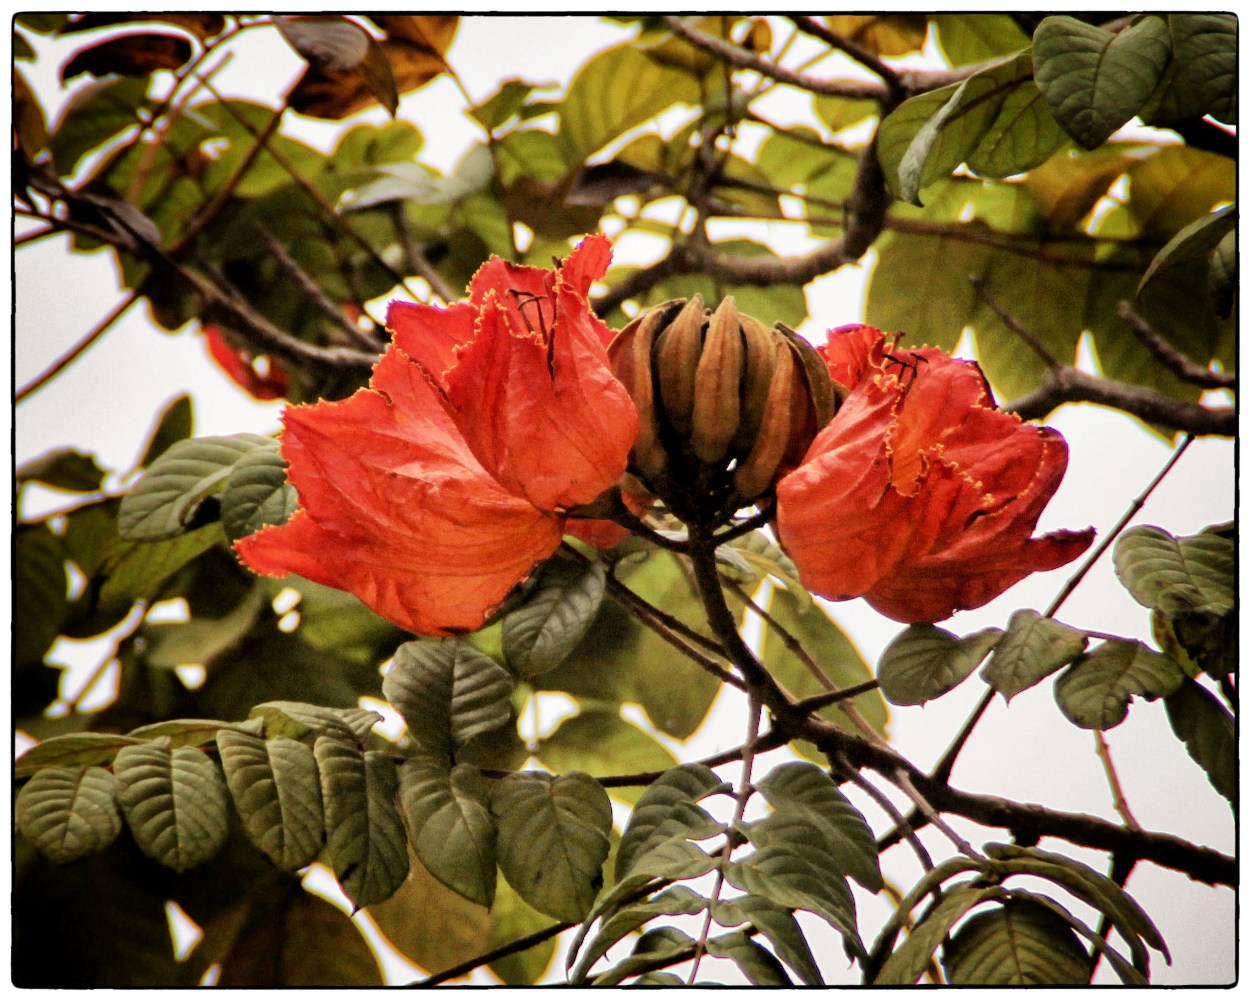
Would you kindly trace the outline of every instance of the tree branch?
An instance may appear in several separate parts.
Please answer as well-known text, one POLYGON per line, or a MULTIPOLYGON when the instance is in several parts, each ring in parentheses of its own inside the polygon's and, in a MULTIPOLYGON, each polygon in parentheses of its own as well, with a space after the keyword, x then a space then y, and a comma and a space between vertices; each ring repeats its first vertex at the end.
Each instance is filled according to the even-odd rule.
POLYGON ((1128 301, 1120 301, 1118 311, 1120 316, 1139 339, 1163 365, 1183 380, 1207 389, 1236 388, 1237 381, 1235 373, 1215 372, 1192 359, 1164 339, 1134 310, 1128 301))

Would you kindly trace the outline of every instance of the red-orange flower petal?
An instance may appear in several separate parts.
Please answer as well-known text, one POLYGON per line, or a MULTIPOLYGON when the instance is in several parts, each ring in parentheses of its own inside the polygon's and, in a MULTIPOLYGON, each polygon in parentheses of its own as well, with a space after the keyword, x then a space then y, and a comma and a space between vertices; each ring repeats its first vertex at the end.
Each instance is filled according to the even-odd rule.
POLYGON ((561 538, 561 521, 506 492, 476 461, 441 408, 427 379, 404 353, 393 347, 375 369, 373 388, 362 390, 346 401, 289 408, 284 417, 283 452, 302 507, 286 525, 269 527, 235 544, 247 565, 268 576, 294 573, 356 594, 375 611, 416 634, 443 635, 475 629, 540 560, 553 553, 561 538))
POLYGON ((778 531, 806 586, 834 600, 862 596, 883 613, 903 622, 938 621, 959 610, 981 606, 1032 572, 1057 568, 1077 557, 1091 542, 1093 532, 1059 532, 1036 539, 1031 536, 1040 514, 1058 486, 1067 464, 1067 446, 1055 431, 1024 424, 1014 416, 997 411, 979 368, 932 349, 891 353, 884 349, 885 335, 856 327, 832 332, 824 356, 855 387, 831 423, 815 439, 802 466, 778 484, 778 531))
POLYGON ((232 346, 227 342, 217 326, 209 324, 202 327, 210 355, 220 368, 237 384, 257 400, 271 400, 285 398, 289 388, 288 376, 280 362, 269 356, 258 359, 249 352, 232 346), (268 367, 265 371, 258 370, 257 363, 259 359, 268 367))

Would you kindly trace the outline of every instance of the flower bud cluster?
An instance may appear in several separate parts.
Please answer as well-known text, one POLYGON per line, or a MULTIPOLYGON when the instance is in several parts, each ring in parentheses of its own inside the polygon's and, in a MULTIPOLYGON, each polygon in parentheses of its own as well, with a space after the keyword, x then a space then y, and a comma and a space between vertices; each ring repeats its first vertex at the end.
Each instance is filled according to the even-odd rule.
POLYGON ((725 297, 713 313, 705 309, 701 296, 673 300, 651 308, 629 323, 614 340, 608 351, 614 373, 629 391, 639 414, 639 429, 629 467, 650 492, 660 497, 682 520, 714 521, 771 493, 779 477, 799 464, 816 434, 832 418, 836 405, 834 389, 824 362, 806 342, 783 327, 769 328, 755 318, 739 312, 733 297, 725 297))

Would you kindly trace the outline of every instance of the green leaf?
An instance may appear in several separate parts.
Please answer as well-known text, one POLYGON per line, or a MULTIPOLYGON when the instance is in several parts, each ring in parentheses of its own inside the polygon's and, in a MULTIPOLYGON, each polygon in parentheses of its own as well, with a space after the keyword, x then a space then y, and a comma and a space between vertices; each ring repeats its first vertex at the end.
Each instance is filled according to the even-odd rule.
POLYGON ((812 97, 813 110, 822 123, 833 133, 837 133, 879 113, 880 108, 877 102, 871 99, 859 98, 851 98, 819 94, 812 97))
POLYGON ((192 396, 184 394, 176 397, 169 403, 156 420, 139 464, 143 468, 147 467, 174 444, 189 437, 192 433, 194 424, 192 396))
POLYGON ((222 490, 235 464, 246 454, 259 448, 277 450, 278 444, 275 439, 253 434, 241 434, 232 436, 204 437, 177 442, 156 459, 123 500, 118 519, 119 532, 123 538, 132 541, 156 541, 173 538, 203 524, 201 506, 206 499, 222 490))
POLYGON ((497 852, 499 866, 508 882, 526 902, 538 910, 559 920, 581 920, 590 910, 602 880, 601 868, 610 850, 609 833, 612 822, 610 803, 602 787, 587 775, 576 773, 556 777, 538 772, 518 772, 496 783, 491 792, 491 811, 498 827, 497 852))
POLYGON ((268 525, 284 524, 298 507, 298 497, 295 489, 287 480, 286 463, 276 449, 260 448, 241 457, 230 471, 225 490, 221 499, 221 521, 228 537, 233 541, 251 534, 268 525))
POLYGON ((157 743, 145 743, 121 748, 112 763, 118 786, 118 796, 128 825, 140 849, 155 861, 178 872, 182 872, 201 864, 215 855, 225 841, 228 831, 228 803, 225 783, 218 765, 200 750, 189 747, 170 748, 157 743))
POLYGON ((603 921, 594 939, 578 956, 577 964, 569 976, 569 983, 580 983, 584 981, 593 965, 628 934, 635 932, 652 919, 662 916, 699 914, 708 906, 708 900, 687 887, 679 885, 668 888, 646 901, 624 907, 603 921))
POLYGON ((1054 115, 1066 131, 1088 150, 1099 146, 1141 109, 1157 87, 1171 55, 1167 22, 1161 17, 1147 16, 1116 34, 1065 15, 1043 19, 1033 37, 1033 58, 1037 83, 1054 115))
POLYGON ((490 810, 490 793, 488 785, 477 768, 466 764, 449 767, 446 760, 418 754, 404 762, 400 769, 400 799, 414 851, 431 875, 466 898, 488 907, 493 905, 497 879, 495 857, 496 829, 490 810))
POLYGON ((1174 660, 1135 641, 1110 640, 1102 643, 1076 661, 1060 676, 1055 685, 1055 698, 1062 712, 1073 723, 1084 728, 1106 730, 1120 724, 1127 714, 1129 700, 1136 694, 1152 699, 1171 694, 1186 677, 1174 660))
POLYGON ((521 676, 529 677, 555 668, 573 651, 583 638, 598 612, 605 589, 605 571, 600 563, 551 560, 542 567, 524 603, 507 614, 502 621, 503 652, 509 666, 521 676))
POLYGON ((22 627, 13 631, 13 657, 17 664, 39 663, 59 634, 69 610, 65 563, 68 555, 63 541, 51 532, 47 524, 17 525, 13 537, 13 620, 22 623, 22 627))
POLYGON ((823 856, 819 848, 778 842, 759 847, 745 858, 731 863, 725 871, 725 881, 746 893, 760 896, 788 909, 802 909, 815 913, 839 932, 848 946, 862 959, 866 954, 856 928, 854 900, 844 879, 822 864, 823 856))
POLYGON ((1030 610, 1021 610, 1013 613, 1006 630, 994 648, 981 674, 982 679, 1008 701, 1017 694, 1033 686, 1054 672, 1070 663, 1085 650, 1088 640, 1084 633, 1030 610))
POLYGON ((49 145, 58 174, 66 178, 71 175, 84 155, 130 128, 138 128, 138 115, 150 106, 146 96, 148 82, 146 78, 115 77, 91 82, 74 90, 64 105, 55 128, 50 137, 49 145))
POLYGON ((59 449, 46 453, 25 463, 16 470, 15 477, 18 484, 33 481, 70 492, 91 493, 99 491, 105 475, 93 456, 73 449, 59 449))
POLYGON ((676 103, 699 104, 700 90, 695 76, 666 66, 642 53, 632 41, 601 53, 583 65, 572 80, 559 110, 559 129, 557 134, 569 167, 578 166, 591 155, 630 129, 654 117, 676 103))
POLYGON ((1168 14, 1168 22, 1177 74, 1172 86, 1182 88, 1190 97, 1195 107, 1194 118, 1208 114, 1219 121, 1234 127, 1237 123, 1237 17, 1230 13, 1196 12, 1168 14))
POLYGON ((930 624, 915 624, 909 626, 894 639, 885 650, 878 666, 878 676, 883 694, 890 703, 901 705, 920 705, 950 691, 970 675, 998 642, 1003 633, 997 628, 985 629, 962 638, 930 624))
POLYGON ((1231 803, 1236 803, 1238 791, 1237 776, 1237 744, 1235 719, 1219 701, 1204 688, 1192 680, 1186 679, 1175 691, 1165 697, 1164 702, 1173 732, 1184 742, 1191 758, 1205 771, 1212 786, 1231 803))
POLYGON ((46 857, 59 864, 65 864, 107 848, 121 831, 122 820, 116 799, 116 783, 111 772, 96 766, 44 768, 20 789, 13 806, 18 829, 46 857))
POLYGON ((813 764, 802 762, 790 762, 777 767, 755 784, 775 811, 764 823, 771 823, 789 813, 800 816, 819 831, 831 863, 838 873, 848 875, 874 893, 883 888, 875 837, 866 822, 825 771, 813 764))
POLYGON ((444 754, 463 746, 472 738, 507 725, 511 718, 512 678, 497 662, 461 640, 415 640, 399 646, 383 683, 383 693, 406 720, 412 739, 424 750, 434 754, 444 754))
MULTIPOLYGON (((790 590, 773 587, 766 608, 772 619, 798 641, 830 683, 841 690, 873 680, 873 674, 854 645, 822 604, 803 599, 790 590)), ((794 697, 800 699, 828 693, 830 689, 799 655, 790 649, 777 629, 769 627, 764 631, 761 659, 771 675, 794 697)), ((849 702, 878 734, 886 736, 888 709, 879 691, 871 690, 852 698, 849 702)), ((823 719, 849 731, 859 729, 838 703, 821 709, 817 714, 823 719)), ((796 743, 796 752, 812 760, 825 760, 824 755, 808 744, 796 743)))
POLYGON ((962 884, 945 892, 940 899, 911 929, 904 943, 890 954, 872 981, 873 986, 909 986, 915 984, 929 965, 934 953, 954 924, 975 906, 999 892, 996 887, 976 887, 962 884))
POLYGON ((154 598, 170 577, 224 539, 219 525, 212 523, 178 536, 155 542, 126 541, 115 538, 101 554, 97 572, 104 579, 99 591, 100 604, 107 607, 122 604, 129 606, 134 600, 154 598))
POLYGON ((146 626, 144 634, 149 643, 147 662, 154 667, 169 669, 185 663, 207 664, 220 655, 238 645, 250 631, 266 604, 267 590, 262 584, 254 584, 235 608, 221 618, 193 617, 185 622, 146 626))
POLYGON ((597 976, 593 982, 594 986, 614 986, 633 976, 640 976, 637 984, 643 984, 643 973, 656 977, 649 981, 656 985, 680 985, 680 979, 676 983, 672 974, 655 971, 692 955, 695 940, 683 931, 670 927, 661 927, 646 933, 638 941, 632 954, 617 964, 613 969, 597 976))
POLYGON ((708 955, 732 960, 754 986, 793 986, 792 982, 784 968, 775 956, 742 931, 708 938, 706 946, 708 955))
POLYGON ((503 125, 519 111, 529 95, 536 89, 534 85, 513 77, 502 82, 494 94, 471 109, 469 113, 486 128, 493 131, 503 125))
POLYGON ((259 704, 250 709, 248 719, 263 719, 266 738, 285 736, 295 739, 301 739, 309 734, 334 736, 345 741, 361 741, 380 718, 377 713, 359 708, 341 709, 290 701, 273 701, 259 704))
MULTIPOLYGON (((491 951, 513 943, 550 926, 550 918, 540 913, 523 900, 500 874, 497 878, 495 900, 490 913, 490 934, 485 951, 491 951)), ((550 938, 523 951, 501 956, 489 963, 489 969, 507 985, 533 985, 543 978, 550 965, 556 949, 556 939, 550 938)))
POLYGON ((409 871, 409 859, 403 822, 395 805, 398 781, 394 764, 382 751, 362 751, 331 736, 318 737, 313 749, 319 771, 325 814, 326 843, 324 856, 346 894, 357 909, 386 899, 396 893, 409 871))
POLYGON ((965 13, 928 15, 929 21, 934 27, 938 46, 945 55, 951 66, 958 67, 981 62, 1021 50, 1029 45, 1029 38, 1008 14, 965 13))
MULTIPOLYGON (((653 736, 622 718, 616 711, 587 708, 575 716, 565 719, 551 735, 540 741, 533 753, 555 774, 581 770, 597 778, 615 775, 665 771, 677 764, 675 756, 653 736)), ((642 793, 638 786, 613 787, 609 794, 628 802, 634 802, 642 793)))
POLYGON ((254 722, 234 723, 204 719, 176 719, 149 724, 131 731, 130 738, 143 741, 162 740, 172 749, 182 746, 197 747, 215 741, 221 731, 226 730, 246 735, 258 735, 263 727, 254 722))
POLYGON ((1086 940, 1094 951, 1106 959, 1125 985, 1144 986, 1149 985, 1145 977, 1126 959, 1115 949, 1109 946, 1104 937, 1100 936, 1052 899, 1022 890, 1012 890, 1008 895, 1013 898, 1024 899, 1055 914, 1061 922, 1086 940))
POLYGON ((1147 284, 1158 274, 1197 258, 1206 258, 1226 236, 1236 231, 1237 215, 1231 205, 1201 217, 1188 225, 1175 235, 1155 256, 1139 283, 1137 292, 1139 297, 1147 284))
POLYGON ((286 871, 296 871, 315 860, 321 849, 324 837, 325 821, 319 773, 312 747, 281 735, 268 740, 224 728, 217 735, 216 740, 228 786, 248 837, 274 864, 286 871))
POLYGON ((728 791, 729 786, 702 764, 685 764, 670 770, 650 785, 638 800, 623 833, 615 864, 615 878, 618 883, 629 874, 639 861, 661 843, 694 832, 707 830, 714 822, 711 816, 695 803, 711 795, 728 791))
POLYGON ((1177 539, 1162 529, 1151 526, 1137 526, 1126 531, 1116 542, 1113 553, 1116 575, 1140 604, 1174 618, 1198 610, 1224 615, 1234 607, 1234 545, 1232 539, 1210 532, 1177 539))
MULTIPOLYGON (((1033 65, 1028 52, 975 73, 959 84, 936 92, 946 98, 939 108, 921 119, 921 109, 906 109, 907 102, 888 117, 882 127, 881 160, 888 177, 897 177, 896 191, 901 199, 919 205, 919 192, 966 161, 980 172, 998 178, 1021 172, 1042 163, 1066 141, 1041 99, 1031 79, 1033 65), (903 148, 903 137, 910 139, 903 148)), ((937 103, 932 93, 914 99, 926 113, 937 103)))
POLYGON ((1012 898, 989 910, 976 914, 961 927, 944 949, 943 962, 950 984, 957 985, 1000 986, 1073 985, 1088 983, 1090 975, 1089 957, 1070 925, 1053 911, 1024 898, 1012 898))
POLYGON ((1234 297, 1236 290, 1237 266, 1237 234, 1235 230, 1226 233, 1211 255, 1210 265, 1208 273, 1208 292, 1217 315, 1225 320, 1231 317, 1234 297))
POLYGON ((824 982, 803 932, 789 909, 756 896, 743 896, 731 901, 719 900, 713 907, 714 920, 723 926, 731 926, 742 923, 749 923, 769 941, 777 955, 794 970, 804 984, 811 986, 823 986, 824 982))
POLYGON ((54 737, 31 747, 16 760, 14 767, 14 777, 20 778, 29 776, 44 768, 72 768, 90 765, 109 764, 123 747, 139 745, 145 741, 133 737, 115 734, 86 732, 54 737))

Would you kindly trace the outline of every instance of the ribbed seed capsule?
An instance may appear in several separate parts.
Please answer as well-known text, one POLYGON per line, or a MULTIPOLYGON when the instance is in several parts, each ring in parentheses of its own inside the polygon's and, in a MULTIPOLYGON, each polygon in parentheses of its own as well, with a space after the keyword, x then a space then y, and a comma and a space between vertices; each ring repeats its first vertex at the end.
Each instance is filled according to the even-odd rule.
POLYGON ((744 502, 752 500, 767 490, 775 480, 779 467, 791 444, 795 397, 796 381, 804 378, 796 371, 795 350, 784 342, 779 345, 765 403, 751 450, 734 471, 734 490, 744 502))
POLYGON ((732 442, 732 450, 739 457, 750 451, 762 421, 776 362, 778 341, 776 335, 755 318, 742 313, 739 318, 745 346, 745 370, 740 394, 741 408, 738 427, 732 442))
POLYGON ((667 453, 660 441, 653 385, 653 374, 651 357, 656 334, 664 329, 669 316, 676 313, 675 303, 667 303, 635 318, 613 340, 607 351, 615 375, 631 395, 639 418, 639 429, 631 454, 631 464, 645 480, 656 480, 663 474, 667 461, 667 453))
POLYGON ((716 463, 724 458, 738 427, 740 411, 740 386, 743 372, 744 348, 736 303, 731 295, 723 300, 710 319, 696 373, 694 402, 690 440, 694 453, 705 463, 716 463))
POLYGON ((695 384, 697 368, 703 347, 704 329, 706 322, 704 303, 700 295, 695 294, 656 340, 656 369, 662 375, 658 380, 666 421, 678 434, 686 435, 691 429, 695 395, 695 384))

